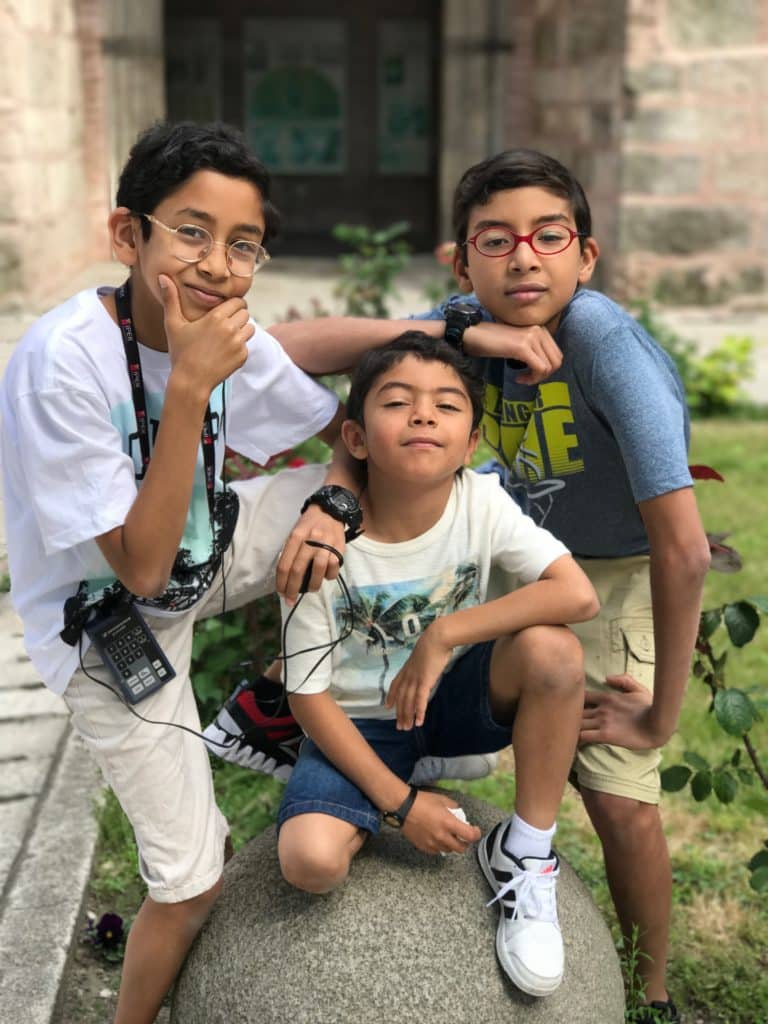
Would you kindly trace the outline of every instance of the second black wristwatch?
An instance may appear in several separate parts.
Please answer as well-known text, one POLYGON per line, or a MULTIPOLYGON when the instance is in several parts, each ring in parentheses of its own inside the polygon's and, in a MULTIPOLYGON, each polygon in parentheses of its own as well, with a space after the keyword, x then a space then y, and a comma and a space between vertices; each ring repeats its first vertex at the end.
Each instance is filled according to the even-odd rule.
POLYGON ((338 485, 326 485, 317 490, 307 498, 301 509, 302 514, 312 504, 316 504, 325 512, 344 525, 346 542, 350 542, 362 532, 362 511, 355 495, 349 490, 338 485))
POLYGON ((382 821, 390 826, 398 829, 402 827, 419 791, 416 786, 411 785, 408 795, 398 809, 393 811, 386 811, 382 813, 382 821))
POLYGON ((479 307, 469 302, 458 301, 445 306, 443 313, 446 324, 444 339, 460 352, 463 353, 463 336, 466 329, 480 322, 483 318, 483 313, 479 307))

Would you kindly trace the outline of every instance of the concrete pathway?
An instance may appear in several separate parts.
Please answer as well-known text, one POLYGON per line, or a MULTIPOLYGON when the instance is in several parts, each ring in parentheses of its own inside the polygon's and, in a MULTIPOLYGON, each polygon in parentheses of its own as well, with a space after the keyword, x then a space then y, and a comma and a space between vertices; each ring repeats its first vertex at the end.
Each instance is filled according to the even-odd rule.
MULTIPOLYGON (((49 1024, 89 876, 96 836, 92 807, 101 787, 98 776, 82 746, 70 732, 63 702, 44 688, 24 651, 21 625, 6 593, 0 599, 0 1023, 49 1024)), ((311 316, 313 299, 327 312, 340 312, 339 300, 334 296, 335 260, 279 259, 257 276, 248 303, 257 319, 266 326, 285 317, 290 308, 311 316)), ((664 315, 672 327, 707 349, 729 334, 748 334, 756 340, 757 376, 746 388, 754 399, 768 403, 768 313, 727 315, 721 313, 682 310, 664 315)), ((445 280, 447 274, 428 257, 417 257, 392 303, 391 314, 399 316, 428 308, 425 285, 445 280)), ((0 374, 20 335, 44 309, 32 306, 12 314, 0 314, 0 374)), ((51 297, 45 309, 80 288, 101 284, 118 284, 125 271, 115 263, 100 263, 77 276, 66 291, 51 297)), ((4 520, 0 515, 0 574, 6 571, 4 520)))

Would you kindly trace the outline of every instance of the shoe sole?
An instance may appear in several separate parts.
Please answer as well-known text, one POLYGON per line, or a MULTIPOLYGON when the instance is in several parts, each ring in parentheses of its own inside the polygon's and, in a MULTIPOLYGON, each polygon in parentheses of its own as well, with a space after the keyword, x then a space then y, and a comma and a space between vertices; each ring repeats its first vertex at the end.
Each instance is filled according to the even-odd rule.
MULTIPOLYGON (((505 919, 503 905, 499 901, 499 920, 496 936, 496 953, 500 966, 517 988, 529 995, 539 997, 550 995, 559 987, 562 981, 562 975, 554 979, 544 978, 531 972, 516 958, 509 955, 504 942, 504 925, 505 919)), ((498 891, 498 885, 487 856, 485 842, 481 841, 477 848, 477 859, 487 883, 495 895, 498 891)))
POLYGON ((288 764, 278 765, 275 759, 269 756, 262 751, 256 751, 248 745, 240 745, 237 739, 233 739, 231 734, 217 727, 216 723, 211 723, 202 733, 206 747, 211 754, 223 760, 286 782, 290 777, 293 765, 288 764))

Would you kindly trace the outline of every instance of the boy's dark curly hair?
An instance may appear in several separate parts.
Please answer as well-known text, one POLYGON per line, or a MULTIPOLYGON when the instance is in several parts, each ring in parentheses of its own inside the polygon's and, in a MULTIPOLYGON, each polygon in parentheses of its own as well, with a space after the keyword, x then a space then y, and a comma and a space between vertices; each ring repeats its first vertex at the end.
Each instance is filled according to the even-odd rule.
MULTIPOLYGON (((279 213, 270 199, 270 175, 266 168, 250 150, 243 134, 232 126, 219 122, 200 124, 189 122, 157 122, 141 134, 133 146, 120 176, 116 198, 117 206, 126 207, 136 214, 150 214, 169 195, 200 170, 211 170, 230 177, 244 179, 252 183, 261 195, 265 222, 264 244, 275 236, 279 228, 279 213)), ((152 224, 142 217, 141 224, 145 240, 150 236, 152 224)))
MULTIPOLYGON (((470 215, 473 207, 486 205, 496 192, 526 187, 540 187, 568 201, 572 209, 577 231, 585 236, 591 235, 592 228, 590 207, 583 188, 571 171, 554 158, 535 150, 519 148, 505 151, 472 166, 464 173, 455 190, 453 204, 453 216, 454 238, 459 246, 465 246, 470 215)), ((583 250, 584 237, 578 240, 583 250)))

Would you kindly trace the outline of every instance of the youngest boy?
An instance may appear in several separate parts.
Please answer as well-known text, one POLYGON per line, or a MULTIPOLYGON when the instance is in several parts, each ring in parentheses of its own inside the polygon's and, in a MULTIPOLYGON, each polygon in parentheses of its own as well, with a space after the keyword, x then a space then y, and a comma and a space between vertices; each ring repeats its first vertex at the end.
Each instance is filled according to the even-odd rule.
POLYGON ((361 498, 366 533, 346 549, 344 570, 348 591, 329 581, 291 607, 284 603, 285 682, 292 712, 308 736, 287 786, 278 814, 280 863, 285 879, 300 888, 322 894, 341 884, 368 833, 377 833, 382 819, 426 853, 464 852, 481 832, 449 812, 456 805, 447 795, 418 790, 406 783, 421 755, 449 757, 495 751, 513 744, 517 777, 516 812, 481 841, 477 856, 500 909, 496 948, 501 966, 519 988, 538 997, 554 991, 563 976, 563 947, 554 899, 559 860, 550 845, 577 738, 583 700, 583 665, 579 644, 563 623, 589 619, 599 610, 595 591, 562 544, 521 512, 496 478, 463 471, 477 446, 483 387, 464 358, 446 342, 410 331, 386 347, 373 350, 361 359, 353 379, 342 436, 351 455, 366 464, 367 483, 361 498), (486 601, 492 568, 513 575, 518 588, 486 601))

